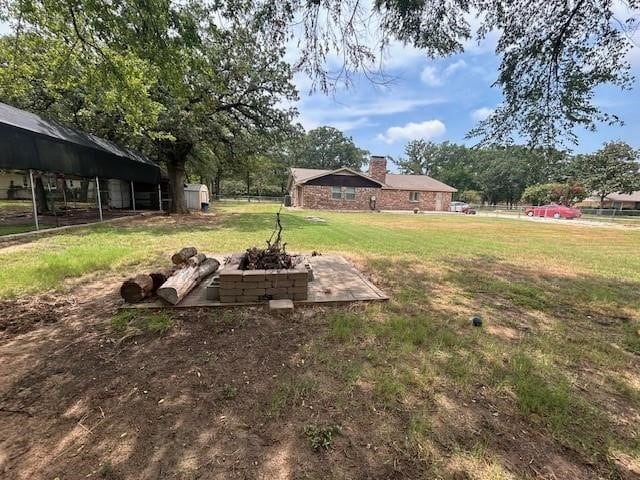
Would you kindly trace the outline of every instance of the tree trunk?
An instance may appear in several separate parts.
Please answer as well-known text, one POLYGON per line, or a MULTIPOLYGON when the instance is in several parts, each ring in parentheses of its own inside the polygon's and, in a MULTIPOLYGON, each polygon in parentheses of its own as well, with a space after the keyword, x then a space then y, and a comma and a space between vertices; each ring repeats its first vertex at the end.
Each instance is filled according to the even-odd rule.
POLYGON ((220 198, 220 191, 221 177, 222 177, 220 172, 217 172, 215 177, 214 180, 214 191, 216 196, 216 200, 220 198))
POLYGON ((185 203, 184 191, 185 173, 185 163, 168 162, 167 165, 171 194, 171 200, 170 213, 188 213, 185 203))
POLYGON ((47 200, 47 196, 42 179, 39 175, 35 180, 35 190, 36 198, 37 210, 39 214, 47 213, 50 211, 48 205, 47 200))

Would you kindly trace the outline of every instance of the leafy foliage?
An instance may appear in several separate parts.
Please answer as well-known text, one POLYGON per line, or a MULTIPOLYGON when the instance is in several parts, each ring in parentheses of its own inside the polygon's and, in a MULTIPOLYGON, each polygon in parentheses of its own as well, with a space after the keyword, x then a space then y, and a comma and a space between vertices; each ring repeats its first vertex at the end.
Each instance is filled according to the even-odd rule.
POLYGON ((624 142, 611 142, 606 144, 593 155, 582 155, 577 157, 573 167, 574 175, 581 180, 587 190, 597 194, 602 203, 608 194, 615 193, 630 193, 636 190, 640 190, 640 165, 638 161, 638 152, 624 142))
POLYGON ((0 47, 0 61, 8 66, 0 76, 0 91, 5 99, 20 107, 48 115, 142 150, 166 165, 172 184, 174 212, 181 210, 186 161, 193 154, 203 155, 225 144, 227 156, 237 162, 248 151, 255 154, 265 141, 275 142, 289 131, 294 110, 281 105, 296 98, 289 67, 282 59, 284 52, 282 45, 265 34, 253 20, 249 4, 205 5, 195 1, 181 2, 150 1, 142 5, 136 0, 114 3, 82 1, 74 4, 62 1, 8 1, 3 12, 13 23, 14 33, 4 38, 0 47))
POLYGON ((587 195, 587 193, 583 186, 575 182, 570 182, 566 183, 551 183, 531 185, 524 190, 522 197, 523 202, 530 205, 541 205, 550 203, 554 203, 571 206, 585 199, 587 195))
POLYGON ((317 451, 321 449, 328 450, 331 446, 334 435, 338 434, 342 431, 338 425, 332 425, 325 427, 319 427, 315 425, 308 425, 304 427, 304 433, 312 449, 317 451))
POLYGON ((295 166, 301 167, 333 170, 342 167, 348 167, 358 171, 365 162, 368 152, 357 147, 351 137, 347 137, 339 130, 332 127, 324 126, 309 131, 299 142, 294 152, 295 158, 295 166))

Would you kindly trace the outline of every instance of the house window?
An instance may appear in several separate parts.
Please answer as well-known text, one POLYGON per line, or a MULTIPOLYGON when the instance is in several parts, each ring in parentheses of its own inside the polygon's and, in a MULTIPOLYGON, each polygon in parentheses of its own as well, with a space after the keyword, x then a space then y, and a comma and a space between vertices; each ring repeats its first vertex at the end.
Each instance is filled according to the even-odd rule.
POLYGON ((345 187, 345 199, 348 200, 355 200, 356 196, 356 194, 355 187, 345 187))
POLYGON ((331 195, 332 199, 334 199, 338 200, 342 199, 342 192, 341 187, 337 186, 333 186, 331 189, 331 195))
POLYGON ((419 200, 419 193, 421 192, 416 191, 412 191, 410 192, 409 193, 409 198, 410 202, 418 202, 419 200))

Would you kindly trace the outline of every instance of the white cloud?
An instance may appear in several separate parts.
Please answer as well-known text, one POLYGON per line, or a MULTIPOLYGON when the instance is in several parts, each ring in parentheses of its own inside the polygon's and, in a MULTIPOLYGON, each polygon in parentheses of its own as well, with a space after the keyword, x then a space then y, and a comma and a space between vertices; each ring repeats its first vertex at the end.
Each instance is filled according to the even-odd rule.
POLYGON ((438 98, 417 99, 395 98, 391 97, 375 100, 368 98, 351 105, 343 105, 323 96, 319 95, 306 99, 298 105, 299 115, 297 121, 301 123, 306 130, 312 129, 322 125, 329 125, 344 131, 353 130, 365 126, 373 125, 370 119, 374 117, 405 113, 418 108, 436 104, 445 103, 446 99, 438 98), (314 107, 309 107, 309 101, 314 102, 314 107))
POLYGON ((389 144, 393 143, 398 140, 411 140, 420 139, 429 140, 443 135, 446 131, 446 125, 438 119, 424 121, 419 123, 410 122, 402 126, 395 126, 388 128, 384 134, 379 134, 377 138, 389 144))
POLYGON ((448 78, 457 72, 466 68, 467 64, 462 58, 450 64, 441 71, 440 71, 435 67, 431 65, 427 65, 422 71, 420 77, 422 82, 429 86, 442 86, 448 78))
POLYGON ((487 107, 482 107, 472 111, 470 114, 471 119, 477 122, 480 121, 484 120, 494 113, 494 109, 487 107))
POLYGON ((422 71, 420 77, 422 82, 430 86, 441 86, 444 80, 438 73, 437 67, 430 66, 426 66, 422 71))

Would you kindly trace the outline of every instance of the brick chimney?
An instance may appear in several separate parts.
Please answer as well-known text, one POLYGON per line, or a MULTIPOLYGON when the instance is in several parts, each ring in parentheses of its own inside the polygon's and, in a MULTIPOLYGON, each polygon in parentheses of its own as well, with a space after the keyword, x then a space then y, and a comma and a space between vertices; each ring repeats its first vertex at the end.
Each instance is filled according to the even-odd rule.
POLYGON ((376 180, 385 183, 387 170, 387 161, 385 156, 370 156, 368 175, 376 180))

